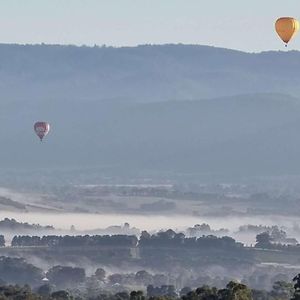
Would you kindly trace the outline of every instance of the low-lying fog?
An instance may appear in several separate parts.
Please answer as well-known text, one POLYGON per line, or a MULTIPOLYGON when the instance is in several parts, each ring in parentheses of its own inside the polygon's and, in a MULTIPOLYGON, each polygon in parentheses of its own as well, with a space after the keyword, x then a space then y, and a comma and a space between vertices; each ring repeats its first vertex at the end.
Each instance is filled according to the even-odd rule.
POLYGON ((208 223, 214 231, 222 228, 229 229, 229 235, 246 244, 255 243, 255 233, 251 234, 237 233, 239 227, 246 224, 265 225, 270 226, 275 225, 286 228, 288 233, 300 240, 300 233, 293 231, 300 218, 283 216, 243 216, 239 217, 235 216, 225 217, 197 217, 182 215, 173 215, 169 216, 157 215, 110 214, 60 213, 53 214, 45 213, 30 213, 8 212, 0 211, 0 219, 9 218, 13 218, 20 222, 25 222, 43 225, 52 225, 57 229, 62 229, 69 230, 72 224, 78 230, 88 230, 104 228, 114 225, 120 225, 128 222, 131 227, 136 227, 142 230, 154 231, 164 229, 184 230, 188 227, 192 227, 196 224, 208 223))
POLYGON ((238 230, 238 227, 245 224, 261 224, 270 226, 273 225, 291 227, 295 224, 300 221, 300 218, 281 216, 263 216, 259 217, 257 216, 239 217, 235 216, 223 217, 195 217, 183 215, 174 215, 170 216, 156 215, 135 215, 113 214, 90 214, 80 213, 76 214, 72 213, 58 213, 54 214, 42 213, 29 213, 7 212, 2 211, 0 214, 0 219, 6 218, 13 218, 21 222, 38 223, 42 225, 52 225, 56 228, 69 229, 72 224, 79 230, 85 230, 99 228, 104 228, 112 225, 121 224, 127 222, 132 226, 137 227, 143 230, 155 230, 172 228, 175 229, 181 229, 192 226, 196 224, 207 223, 214 229, 225 228, 234 231, 238 230))
MULTIPOLYGON (((146 185, 142 184, 130 185, 114 185, 109 185, 64 186, 43 190, 17 190, 0 187, 0 220, 5 218, 14 219, 19 222, 26 222, 30 224, 51 225, 61 234, 64 232, 68 234, 108 234, 127 233, 123 230, 108 231, 104 229, 114 225, 121 226, 125 223, 129 223, 131 228, 137 228, 138 230, 128 231, 128 234, 138 234, 141 230, 154 231, 170 229, 186 233, 186 229, 198 224, 208 223, 211 229, 203 233, 220 236, 228 235, 247 245, 254 244, 258 230, 266 230, 265 227, 239 230, 239 226, 248 225, 277 226, 285 231, 288 238, 295 238, 300 242, 299 211, 300 194, 295 192, 286 194, 271 192, 263 192, 252 186, 230 185, 194 186, 190 187, 167 185, 146 185)), ((11 232, 12 235, 19 234, 41 235, 44 231, 40 230, 21 232, 16 230, 11 232)))

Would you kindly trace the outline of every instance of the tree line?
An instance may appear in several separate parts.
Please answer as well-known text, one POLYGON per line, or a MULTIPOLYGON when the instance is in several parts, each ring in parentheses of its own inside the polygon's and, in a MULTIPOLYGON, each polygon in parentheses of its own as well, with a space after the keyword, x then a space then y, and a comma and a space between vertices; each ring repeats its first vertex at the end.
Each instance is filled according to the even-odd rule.
POLYGON ((173 286, 166 285, 159 287, 148 286, 146 291, 139 290, 127 291, 122 291, 115 293, 111 293, 103 291, 97 295, 93 296, 85 292, 81 294, 75 293, 69 290, 59 290, 53 291, 50 285, 45 284, 33 290, 27 285, 21 287, 17 285, 0 285, 0 300, 7 300, 81 300, 300 300, 300 274, 293 278, 293 283, 281 282, 276 282, 271 291, 254 290, 242 283, 231 281, 223 288, 210 287, 206 285, 193 289, 186 287, 177 292, 173 286))
POLYGON ((187 237, 182 233, 177 233, 170 229, 166 231, 162 231, 152 235, 145 231, 143 231, 139 239, 133 235, 111 235, 113 236, 105 235, 83 235, 71 236, 67 235, 63 236, 51 235, 39 237, 40 236, 31 236, 25 235, 14 236, 11 243, 12 246, 17 247, 29 246, 31 247, 35 246, 60 247, 74 247, 97 246, 111 246, 134 247, 138 246, 141 247, 174 247, 197 248, 205 247, 208 248, 242 248, 243 244, 235 241, 233 238, 226 236, 220 238, 213 235, 204 236, 196 238, 197 237, 187 237))
POLYGON ((114 246, 135 247, 138 241, 137 237, 132 235, 111 235, 113 236, 105 235, 96 235, 92 236, 88 235, 80 236, 71 236, 67 235, 63 236, 51 235, 41 237, 37 236, 27 236, 14 236, 12 240, 11 245, 15 247, 30 246, 30 247, 37 246, 41 246, 54 247, 52 246, 61 247, 75 247, 98 246, 114 246))
MULTIPOLYGON (((39 247, 43 246, 50 247, 82 247, 93 246, 138 247, 163 247, 176 248, 180 247, 187 248, 204 248, 227 249, 243 249, 245 245, 228 236, 218 237, 211 234, 198 237, 188 237, 183 233, 177 233, 170 229, 165 231, 161 231, 151 235, 146 231, 142 231, 141 235, 139 239, 134 235, 75 235, 77 236, 69 235, 60 236, 56 235, 33 236, 25 235, 17 235, 13 237, 11 244, 14 247, 22 247, 26 246, 31 247, 39 247)), ((300 249, 299 244, 286 245, 279 242, 279 238, 275 238, 275 235, 268 232, 264 232, 257 234, 255 248, 274 249, 279 249, 284 250, 297 251, 300 249)), ((5 246, 5 239, 3 235, 0 235, 0 247, 5 246)), ((276 236, 286 236, 280 231, 276 236)))

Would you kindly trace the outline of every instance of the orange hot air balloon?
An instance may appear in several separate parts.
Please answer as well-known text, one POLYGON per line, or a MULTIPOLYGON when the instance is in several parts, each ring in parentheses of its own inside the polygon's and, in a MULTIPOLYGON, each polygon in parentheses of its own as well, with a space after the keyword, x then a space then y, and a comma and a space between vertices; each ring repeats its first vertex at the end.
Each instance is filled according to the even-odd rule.
POLYGON ((40 139, 42 141, 45 136, 49 133, 50 128, 50 124, 46 122, 36 122, 34 125, 34 130, 37 135, 40 139))
POLYGON ((288 43, 293 37, 297 32, 299 29, 299 22, 295 18, 289 17, 283 17, 276 20, 275 27, 276 31, 279 36, 286 45, 286 47, 288 43))

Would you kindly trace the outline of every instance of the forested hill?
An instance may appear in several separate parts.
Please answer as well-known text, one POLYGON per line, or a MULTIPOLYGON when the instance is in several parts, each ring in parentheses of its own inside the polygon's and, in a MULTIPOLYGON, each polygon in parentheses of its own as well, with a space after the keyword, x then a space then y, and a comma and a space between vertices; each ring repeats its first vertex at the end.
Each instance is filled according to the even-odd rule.
POLYGON ((155 101, 197 99, 253 93, 278 92, 300 97, 300 52, 269 52, 253 54, 213 47, 190 45, 172 45, 128 47, 119 48, 107 47, 83 47, 51 45, 13 45, 1 44, 0 49, 0 84, 2 101, 13 99, 23 99, 27 101, 34 99, 42 101, 54 99, 68 99, 85 101, 89 99, 112 99, 131 100, 144 102, 155 101))
POLYGON ((153 172, 212 174, 231 176, 300 174, 300 164, 295 163, 298 159, 300 151, 300 52, 270 52, 255 54, 202 46, 169 45, 159 46, 144 46, 128 48, 56 46, 38 45, 34 46, 0 45, 0 162, 1 168, 11 168, 100 167, 104 170, 113 169, 119 174, 149 170, 153 172), (42 144, 33 132, 33 123, 38 120, 51 122, 51 131, 42 144))
POLYGON ((274 175, 300 173, 300 167, 297 163, 300 151, 299 129, 300 125, 300 101, 296 98, 280 95, 270 94, 229 97, 198 101, 175 101, 152 103, 130 103, 91 101, 87 103, 76 103, 71 100, 65 101, 58 100, 45 102, 13 102, 0 104, 0 114, 1 166, 6 168, 15 167, 35 168, 40 167, 98 167, 113 168, 124 174, 143 170, 208 174, 274 175), (50 121, 52 128, 50 133, 41 144, 33 131, 33 121, 43 119, 50 121))

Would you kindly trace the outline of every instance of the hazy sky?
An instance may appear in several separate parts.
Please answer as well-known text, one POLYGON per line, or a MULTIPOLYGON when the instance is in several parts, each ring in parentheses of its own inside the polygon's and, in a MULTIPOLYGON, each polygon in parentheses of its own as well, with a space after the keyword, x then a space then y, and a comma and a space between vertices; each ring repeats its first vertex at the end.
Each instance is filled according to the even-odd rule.
MULTIPOLYGON (((201 44, 218 46, 243 50, 252 52, 272 49, 276 50, 284 48, 274 32, 274 21, 280 16, 293 16, 300 19, 300 0, 294 0, 139 0, 0 0, 0 43, 49 43, 87 45, 102 44, 118 46, 126 45, 176 43, 201 44)), ((291 43, 289 49, 300 49, 300 35, 291 43)))

